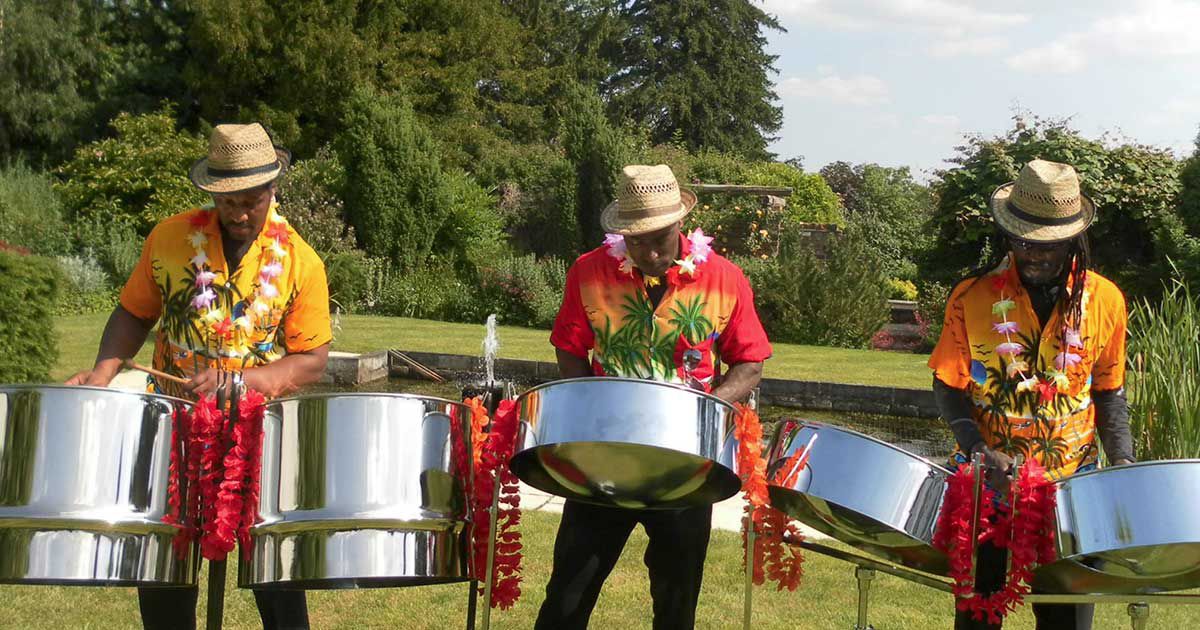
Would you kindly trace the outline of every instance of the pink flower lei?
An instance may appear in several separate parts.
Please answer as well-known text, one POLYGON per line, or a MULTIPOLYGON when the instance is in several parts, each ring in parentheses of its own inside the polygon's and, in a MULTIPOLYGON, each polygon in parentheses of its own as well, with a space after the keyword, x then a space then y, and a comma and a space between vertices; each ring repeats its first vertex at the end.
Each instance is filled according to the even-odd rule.
MULTIPOLYGON (((691 249, 690 253, 682 259, 676 260, 668 275, 685 275, 694 279, 698 271, 700 265, 707 261, 712 252, 711 243, 715 238, 705 235, 701 228, 696 228, 687 236, 691 249)), ((605 238, 604 245, 607 249, 608 255, 619 262, 619 272, 633 276, 635 265, 628 252, 623 235, 608 233, 605 238)), ((654 277, 653 282, 647 278, 648 284, 657 284, 658 279, 654 277)))

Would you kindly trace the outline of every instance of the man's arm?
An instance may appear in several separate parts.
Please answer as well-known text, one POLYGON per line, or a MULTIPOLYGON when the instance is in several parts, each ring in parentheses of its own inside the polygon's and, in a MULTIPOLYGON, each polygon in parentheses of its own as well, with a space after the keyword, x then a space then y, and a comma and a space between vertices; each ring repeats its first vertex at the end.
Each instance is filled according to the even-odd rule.
POLYGON ((588 377, 594 375, 589 362, 586 358, 582 358, 560 348, 556 348, 556 357, 558 365, 560 378, 571 378, 588 377))
MULTIPOLYGON (((329 344, 325 344, 314 349, 302 352, 290 353, 270 364, 246 369, 243 373, 243 380, 247 387, 261 393, 268 398, 275 398, 296 391, 305 386, 319 381, 324 373, 328 357, 329 344)), ((218 385, 218 370, 212 368, 197 374, 185 388, 196 394, 205 394, 214 392, 218 385)))
POLYGON ((1095 407, 1095 421, 1097 432, 1108 459, 1114 465, 1130 464, 1134 462, 1134 451, 1129 419, 1128 404, 1124 387, 1115 390, 1093 391, 1092 396, 1095 407))
POLYGON ((141 348, 156 321, 139 319, 119 304, 113 311, 105 326, 96 360, 93 369, 78 372, 66 381, 66 385, 85 385, 106 387, 120 371, 123 361, 133 358, 141 348))
POLYGON ((759 362, 745 362, 732 365, 724 377, 722 383, 711 392, 715 396, 730 402, 743 401, 759 383, 762 375, 763 362, 759 362))

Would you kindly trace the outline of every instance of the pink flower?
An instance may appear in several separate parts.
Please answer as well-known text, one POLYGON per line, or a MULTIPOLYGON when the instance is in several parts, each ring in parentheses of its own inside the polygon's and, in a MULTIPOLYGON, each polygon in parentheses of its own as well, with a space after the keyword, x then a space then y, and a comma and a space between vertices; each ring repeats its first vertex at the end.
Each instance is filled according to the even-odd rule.
POLYGON ((275 298, 278 294, 278 290, 275 285, 268 282, 263 282, 260 287, 260 293, 264 298, 269 299, 275 298))
POLYGON ((205 270, 197 273, 195 277, 195 285, 197 288, 202 287, 206 287, 212 284, 212 283, 215 278, 216 274, 213 272, 205 270))
POLYGON ((191 263, 197 268, 201 268, 208 262, 208 258, 206 252, 200 249, 195 256, 191 259, 191 263))
POLYGON ((264 283, 269 282, 279 276, 282 272, 282 265, 278 262, 272 262, 261 267, 260 272, 260 277, 264 283))
POLYGON ((1019 343, 1009 342, 999 344, 996 348, 997 354, 1004 355, 1015 356, 1020 354, 1024 351, 1024 347, 1019 343))
POLYGON ((1069 352, 1060 352, 1055 358, 1054 362, 1057 369, 1062 370, 1077 365, 1082 359, 1080 355, 1069 352))
POLYGON ((706 236, 701 228, 697 228, 689 235, 688 239, 691 245, 691 255, 697 263, 701 263, 705 262, 712 251, 710 244, 715 238, 706 236))
POLYGON ((1007 321, 994 324, 993 329, 995 332, 1003 334, 1014 334, 1018 332, 1019 328, 1018 323, 1014 321, 1007 321))
POLYGON ((207 308, 212 305, 216 298, 216 294, 211 289, 206 287, 194 296, 191 302, 192 307, 198 310, 202 310, 207 308))
POLYGON ((607 247, 609 256, 619 260, 625 258, 627 250, 623 235, 617 234, 610 234, 605 235, 604 245, 607 247))
POLYGON ((1064 340, 1067 346, 1070 347, 1082 348, 1083 345, 1079 331, 1076 329, 1067 329, 1064 336, 1064 340))

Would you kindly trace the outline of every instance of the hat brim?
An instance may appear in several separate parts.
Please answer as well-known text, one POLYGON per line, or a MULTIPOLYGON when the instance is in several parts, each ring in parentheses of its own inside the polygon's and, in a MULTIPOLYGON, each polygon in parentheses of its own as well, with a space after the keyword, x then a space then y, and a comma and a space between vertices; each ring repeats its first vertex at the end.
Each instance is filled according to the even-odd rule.
POLYGON ((678 209, 663 215, 630 220, 624 220, 620 218, 618 204, 615 200, 603 209, 600 219, 602 229, 607 233, 623 235, 635 235, 653 232, 667 227, 681 220, 693 209, 697 202, 697 196, 689 190, 681 188, 680 193, 681 201, 678 209))
POLYGON ((194 163, 189 172, 189 177, 194 185, 201 190, 212 193, 224 194, 240 192, 259 187, 274 181, 288 168, 291 158, 290 152, 280 147, 275 147, 278 163, 278 167, 269 171, 242 176, 213 176, 208 173, 208 167, 209 161, 207 157, 201 158, 194 163))
POLYGON ((1081 208, 1078 219, 1070 223, 1061 225, 1043 225, 1018 218, 1007 207, 1015 182, 1010 182, 997 188, 991 196, 989 203, 991 213, 998 227, 1007 235, 1024 241, 1048 243, 1062 242, 1073 238, 1088 229, 1094 221, 1096 214, 1096 206, 1090 198, 1081 193, 1081 208))

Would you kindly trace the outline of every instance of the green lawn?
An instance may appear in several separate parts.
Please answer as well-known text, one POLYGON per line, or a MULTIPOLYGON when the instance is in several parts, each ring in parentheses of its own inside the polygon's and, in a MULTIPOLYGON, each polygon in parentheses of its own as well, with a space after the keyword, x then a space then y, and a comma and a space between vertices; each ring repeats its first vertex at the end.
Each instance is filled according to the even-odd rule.
MULTIPOLYGON (((407 630, 464 628, 467 592, 465 584, 415 588, 309 592, 309 606, 313 629, 352 628, 401 628, 407 630)), ((809 552, 805 562, 805 576, 797 592, 777 592, 769 585, 754 589, 754 628, 759 629, 823 630, 854 627, 857 598, 852 565, 809 552)), ((5 604, 0 629, 59 630, 66 628, 110 629, 139 628, 135 591, 129 589, 2 586, 0 598, 5 604)), ((872 585, 871 624, 879 630, 921 630, 952 627, 952 601, 949 595, 881 574, 872 585)), ((718 531, 713 533, 698 614, 698 629, 740 629, 743 587, 740 534, 718 531)), ((639 527, 605 587, 592 620, 591 628, 636 630, 650 627, 651 609, 646 572, 641 560, 647 540, 639 527)), ((558 515, 534 511, 524 515, 521 528, 525 539, 525 569, 521 602, 508 611, 492 611, 493 629, 531 628, 544 594, 558 515)), ((225 628, 236 629, 261 628, 250 592, 235 588, 236 569, 230 567, 226 598, 225 628)), ((1196 612, 1180 606, 1153 607, 1149 628, 1187 628, 1196 612)), ((1099 606, 1097 629, 1128 628, 1123 605, 1099 606)), ((1025 630, 1033 628, 1032 615, 1026 607, 1014 615, 1005 628, 1025 630)), ((199 612, 203 628, 204 586, 199 612)))
MULTIPOLYGON (((765 376, 773 378, 920 388, 929 388, 931 380, 926 365, 927 355, 782 344, 774 344, 775 355, 765 365, 765 376)), ((354 315, 341 317, 335 335, 334 349, 361 352, 390 348, 417 351, 473 355, 480 355, 484 326, 402 318, 354 315)), ((55 322, 60 338, 60 360, 51 377, 60 381, 76 371, 92 365, 107 313, 57 317, 55 322)), ((548 340, 548 331, 502 326, 498 332, 501 344, 500 356, 508 358, 554 361, 554 351, 548 340)), ((148 345, 139 356, 142 361, 150 359, 148 345)))

